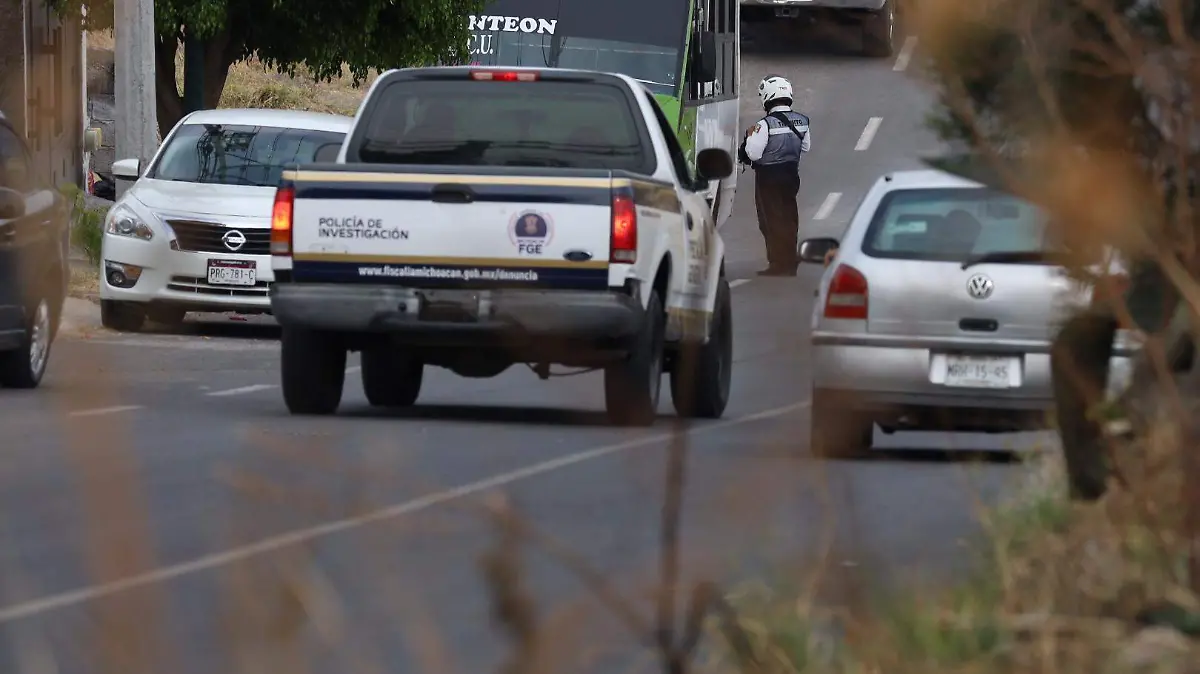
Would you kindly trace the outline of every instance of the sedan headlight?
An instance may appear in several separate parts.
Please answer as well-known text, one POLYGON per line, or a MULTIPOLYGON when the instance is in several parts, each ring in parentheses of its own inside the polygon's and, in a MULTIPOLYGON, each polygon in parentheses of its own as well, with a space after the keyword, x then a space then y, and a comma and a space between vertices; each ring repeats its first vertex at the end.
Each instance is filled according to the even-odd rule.
POLYGON ((125 206, 117 206, 111 209, 106 219, 105 231, 109 234, 128 237, 147 241, 152 239, 154 234, 153 230, 136 215, 132 210, 125 206))

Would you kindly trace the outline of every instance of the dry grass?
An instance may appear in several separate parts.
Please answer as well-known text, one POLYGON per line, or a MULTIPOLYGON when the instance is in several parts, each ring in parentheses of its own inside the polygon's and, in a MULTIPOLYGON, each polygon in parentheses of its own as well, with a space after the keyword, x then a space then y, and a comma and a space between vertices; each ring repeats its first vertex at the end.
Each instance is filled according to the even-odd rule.
POLYGON ((82 299, 91 299, 98 296, 100 286, 99 272, 90 265, 86 268, 72 267, 68 292, 68 296, 82 299))
MULTIPOLYGON (((276 72, 256 60, 252 59, 232 66, 220 104, 224 108, 260 108, 300 110, 349 115, 353 115, 377 73, 372 73, 368 79, 356 87, 350 74, 327 82, 316 82, 302 66, 294 77, 276 72)), ((112 50, 113 40, 111 31, 97 31, 88 34, 89 48, 112 50)), ((183 83, 183 53, 181 48, 176 59, 176 82, 183 83)))

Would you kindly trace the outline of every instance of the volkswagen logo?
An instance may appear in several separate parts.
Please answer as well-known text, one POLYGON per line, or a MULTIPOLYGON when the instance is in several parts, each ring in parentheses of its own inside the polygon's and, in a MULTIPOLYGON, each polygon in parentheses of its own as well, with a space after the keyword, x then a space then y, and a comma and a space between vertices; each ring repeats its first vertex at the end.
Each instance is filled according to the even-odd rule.
POLYGON ((971 277, 967 282, 967 291, 970 296, 976 299, 986 299, 991 296, 994 290, 994 282, 989 277, 982 274, 978 274, 971 277))
POLYGON ((226 247, 231 251, 238 251, 246 244, 247 240, 246 236, 241 232, 237 230, 229 230, 222 236, 222 241, 226 247))

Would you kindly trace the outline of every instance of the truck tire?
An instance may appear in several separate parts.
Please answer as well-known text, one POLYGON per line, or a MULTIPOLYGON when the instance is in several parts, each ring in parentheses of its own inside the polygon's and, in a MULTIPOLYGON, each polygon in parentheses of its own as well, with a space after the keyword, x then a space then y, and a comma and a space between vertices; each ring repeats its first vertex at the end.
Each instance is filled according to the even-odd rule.
POLYGON ((32 389, 39 386, 47 367, 55 332, 56 320, 55 311, 47 298, 41 298, 29 316, 24 334, 18 347, 9 351, 0 352, 0 386, 15 389, 32 389))
POLYGON ((723 276, 718 283, 708 342, 702 345, 685 346, 677 356, 670 380, 673 404, 679 416, 687 418, 703 418, 716 419, 722 417, 728 402, 731 383, 733 340, 730 286, 723 276))
POLYGON ((639 333, 634 339, 628 356, 620 362, 607 366, 604 371, 604 381, 606 408, 610 420, 615 424, 625 426, 651 426, 656 418, 660 394, 663 365, 663 344, 665 328, 665 316, 662 302, 656 290, 652 290, 645 311, 643 324, 639 333))
POLYGON ((364 348, 361 355, 363 390, 369 404, 375 407, 394 408, 408 407, 414 404, 419 395, 422 384, 424 364, 389 345, 364 348))
POLYGON ((810 451, 814 457, 828 459, 860 459, 868 456, 873 442, 874 423, 870 418, 858 412, 834 405, 833 401, 814 395, 811 403, 810 434, 810 451))
POLYGON ((100 305, 101 322, 103 327, 120 332, 139 332, 143 327, 147 318, 145 309, 140 304, 111 300, 101 300, 100 305))
POLYGON ((336 412, 341 400, 344 385, 347 351, 337 336, 327 333, 284 327, 281 336, 281 382, 285 404, 292 414, 305 415, 329 415, 336 412))
POLYGON ((889 0, 880 11, 867 17, 861 25, 862 50, 864 55, 875 58, 889 58, 895 53, 895 0, 889 0))

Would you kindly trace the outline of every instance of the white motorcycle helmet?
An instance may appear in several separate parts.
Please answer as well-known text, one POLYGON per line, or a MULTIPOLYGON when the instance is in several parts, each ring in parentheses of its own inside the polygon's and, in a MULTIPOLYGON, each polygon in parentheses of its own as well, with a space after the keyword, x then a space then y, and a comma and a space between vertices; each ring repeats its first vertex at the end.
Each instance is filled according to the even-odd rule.
POLYGON ((764 108, 770 108, 773 102, 782 99, 786 99, 790 102, 793 98, 793 91, 792 86, 788 80, 778 75, 769 75, 760 82, 758 89, 758 93, 764 108))

